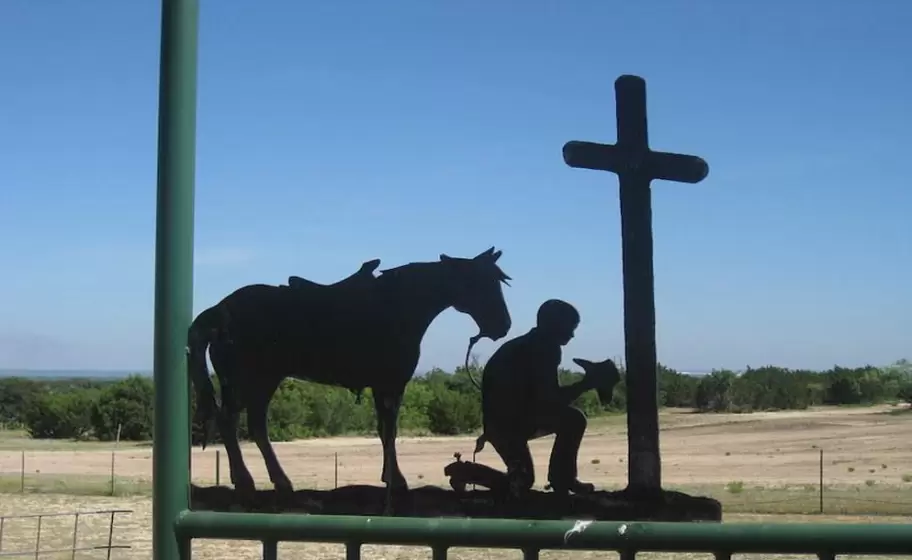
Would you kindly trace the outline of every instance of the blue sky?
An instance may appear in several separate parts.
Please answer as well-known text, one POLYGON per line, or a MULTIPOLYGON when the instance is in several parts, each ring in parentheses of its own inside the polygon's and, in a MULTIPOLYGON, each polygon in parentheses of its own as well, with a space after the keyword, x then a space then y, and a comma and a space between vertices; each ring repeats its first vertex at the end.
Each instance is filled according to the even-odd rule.
MULTIPOLYGON (((291 274, 329 282, 350 274, 365 260, 379 257, 384 268, 446 254, 470 257, 494 244, 504 252, 500 264, 515 280, 505 293, 514 318, 513 337, 532 327, 536 306, 552 296, 567 299, 581 309, 582 323, 564 358, 623 355, 619 208, 615 175, 566 167, 560 149, 567 140, 615 141, 613 80, 622 73, 646 78, 652 148, 694 154, 708 160, 711 174, 699 185, 656 182, 653 186, 659 359, 682 370, 772 364, 794 367, 877 364, 912 356, 912 301, 909 290, 912 269, 912 186, 902 167, 910 152, 912 2, 771 1, 758 4, 720 1, 431 2, 415 0, 328 2, 202 1, 199 76, 195 310, 199 311, 246 282, 281 283, 291 274)), ((158 2, 3 0, 0 8, 0 217, 0 367, 116 369, 151 368, 157 95, 160 14, 158 2)), ((433 324, 424 341, 420 369, 457 366, 474 326, 468 317, 449 310, 433 324)), ((476 349, 484 360, 497 345, 485 340, 476 349)))

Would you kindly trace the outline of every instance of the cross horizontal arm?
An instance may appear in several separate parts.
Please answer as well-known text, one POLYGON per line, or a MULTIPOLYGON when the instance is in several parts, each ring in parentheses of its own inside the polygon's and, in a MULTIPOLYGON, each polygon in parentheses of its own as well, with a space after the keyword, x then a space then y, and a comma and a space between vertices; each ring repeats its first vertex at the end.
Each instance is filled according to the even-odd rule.
POLYGON ((581 141, 569 141, 563 147, 562 152, 565 163, 571 167, 622 173, 628 169, 629 161, 629 156, 619 149, 616 145, 612 145, 581 141))
POLYGON ((631 157, 630 152, 615 145, 581 141, 568 141, 563 148, 563 157, 566 164, 571 167, 614 172, 618 174, 634 171, 638 171, 649 180, 657 179, 688 183, 698 183, 708 175, 708 165, 701 157, 673 153, 648 151, 643 158, 631 157))
POLYGON ((651 179, 656 179, 694 184, 700 182, 708 175, 709 169, 706 161, 697 156, 663 152, 650 152, 646 159, 646 172, 651 179))

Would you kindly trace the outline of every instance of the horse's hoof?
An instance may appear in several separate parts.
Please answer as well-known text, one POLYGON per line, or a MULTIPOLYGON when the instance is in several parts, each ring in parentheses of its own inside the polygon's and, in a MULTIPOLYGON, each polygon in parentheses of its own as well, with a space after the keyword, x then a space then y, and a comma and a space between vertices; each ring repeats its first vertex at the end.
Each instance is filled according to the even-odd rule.
POLYGON ((288 496, 294 494, 294 488, 291 482, 287 480, 283 481, 273 482, 275 492, 280 495, 288 496))
POLYGON ((395 500, 389 496, 384 500, 384 504, 381 516, 387 516, 387 517, 395 515, 395 510, 394 506, 395 500))
POLYGON ((253 504, 256 499, 256 489, 254 485, 235 484, 235 493, 241 503, 248 504, 253 504))
POLYGON ((403 478, 393 480, 388 486, 389 490, 394 493, 401 493, 408 492, 409 488, 407 481, 403 478))

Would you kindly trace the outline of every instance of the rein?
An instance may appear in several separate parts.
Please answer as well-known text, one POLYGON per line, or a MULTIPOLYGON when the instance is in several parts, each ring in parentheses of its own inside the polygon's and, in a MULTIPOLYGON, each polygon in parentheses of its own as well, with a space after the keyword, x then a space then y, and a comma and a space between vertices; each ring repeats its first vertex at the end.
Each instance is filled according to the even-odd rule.
POLYGON ((467 374, 470 379, 475 386, 481 392, 482 388, 471 372, 469 368, 469 359, 471 351, 475 344, 484 336, 480 333, 474 336, 469 339, 469 344, 466 352, 464 366, 467 374))
MULTIPOLYGON (((472 349, 477 342, 484 336, 480 333, 469 339, 469 342, 465 357, 464 367, 469 378, 479 391, 482 391, 482 388, 469 369, 469 357, 472 349)), ((483 434, 476 439, 476 445, 473 454, 473 463, 476 462, 476 456, 484 447, 487 440, 486 434, 482 433, 483 434)), ((474 492, 475 487, 474 482, 472 486, 474 492)))

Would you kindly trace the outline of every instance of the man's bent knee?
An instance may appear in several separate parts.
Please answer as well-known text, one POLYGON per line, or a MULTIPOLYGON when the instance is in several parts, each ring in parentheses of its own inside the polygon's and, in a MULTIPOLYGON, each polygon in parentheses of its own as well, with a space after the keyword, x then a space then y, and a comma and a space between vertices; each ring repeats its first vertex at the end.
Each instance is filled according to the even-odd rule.
POLYGON ((523 448, 525 440, 508 441, 498 438, 489 440, 505 464, 510 487, 513 492, 526 491, 532 488, 535 479, 533 463, 527 449, 523 448))
POLYGON ((516 495, 527 492, 534 486, 534 473, 524 468, 516 468, 514 469, 508 469, 507 477, 510 490, 514 495, 516 495))
POLYGON ((585 432, 587 425, 587 417, 583 411, 573 406, 567 406, 562 412, 560 416, 561 431, 578 432, 585 432))

